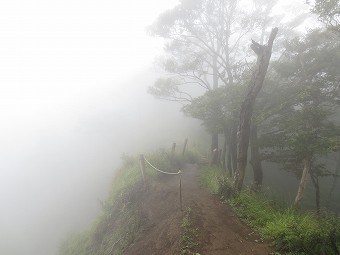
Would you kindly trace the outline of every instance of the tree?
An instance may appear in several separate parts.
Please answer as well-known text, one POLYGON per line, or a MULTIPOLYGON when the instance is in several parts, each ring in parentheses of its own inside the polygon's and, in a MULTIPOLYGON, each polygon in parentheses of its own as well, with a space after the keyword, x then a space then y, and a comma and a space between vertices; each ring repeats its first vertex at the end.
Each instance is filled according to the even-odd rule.
MULTIPOLYGON (((166 39, 165 54, 160 62, 162 69, 166 71, 167 76, 159 79, 155 82, 154 86, 150 87, 149 92, 157 97, 187 104, 191 103, 194 98, 208 91, 216 89, 220 86, 232 86, 238 81, 238 77, 245 65, 244 61, 240 61, 245 57, 244 52, 239 54, 243 37, 256 25, 244 11, 236 7, 240 0, 182 0, 176 7, 162 14, 150 29, 152 34, 166 39)), ((213 131, 212 138, 212 149, 218 148, 218 134, 213 131)))
POLYGON ((306 2, 312 4, 312 12, 313 12, 318 15, 320 21, 326 24, 326 26, 339 35, 340 35, 340 1, 338 0, 316 0, 311 3, 308 1, 306 2))
POLYGON ((238 132, 238 141, 237 164, 237 171, 235 175, 234 186, 239 192, 242 188, 245 174, 245 170, 247 163, 247 154, 249 142, 250 130, 250 122, 252 115, 256 97, 262 87, 269 64, 273 43, 278 31, 278 28, 274 28, 271 33, 268 41, 267 45, 261 45, 254 41, 252 41, 251 47, 257 56, 257 63, 251 79, 249 83, 249 86, 247 94, 241 106, 240 117, 238 132))
POLYGON ((225 140, 221 158, 222 162, 222 166, 225 170, 228 168, 230 176, 232 176, 233 169, 231 164, 236 162, 232 162, 232 157, 228 158, 228 162, 226 164, 225 160, 227 152, 227 144, 230 154, 233 146, 233 141, 229 141, 232 139, 231 132, 238 121, 235 117, 235 112, 238 113, 242 94, 243 86, 235 86, 230 88, 223 87, 207 92, 203 95, 192 100, 191 104, 185 105, 182 109, 185 114, 201 120, 204 127, 210 132, 214 132, 223 133, 225 140))
MULTIPOLYGON (((282 20, 284 16, 282 15, 272 13, 273 9, 278 1, 255 0, 256 9, 256 13, 260 14, 258 19, 259 19, 258 36, 260 45, 264 43, 266 35, 269 35, 268 28, 272 27, 276 24, 280 24, 280 33, 276 38, 274 59, 280 57, 284 50, 283 43, 285 41, 289 38, 295 38, 298 34, 296 28, 300 25, 310 16, 308 12, 303 12, 298 6, 299 13, 294 13, 294 17, 291 21, 283 22, 282 20)), ((250 134, 250 160, 249 162, 253 170, 253 179, 252 188, 254 191, 258 191, 262 188, 263 176, 262 159, 259 145, 258 132, 262 132, 262 122, 272 114, 277 107, 276 104, 278 99, 273 94, 265 96, 266 93, 261 92, 258 96, 256 104, 254 108, 254 113, 251 121, 250 134)), ((268 91, 276 87, 275 82, 271 82, 266 76, 265 83, 272 83, 265 86, 264 89, 268 91)), ((294 6, 296 6, 295 2, 294 6)))
POLYGON ((298 38, 286 44, 286 53, 283 59, 275 65, 275 69, 281 77, 279 80, 282 85, 282 89, 288 91, 284 94, 290 94, 289 104, 286 104, 282 112, 271 118, 269 124, 272 128, 272 132, 265 136, 269 150, 272 154, 272 160, 276 160, 283 163, 286 169, 291 169, 295 171, 300 180, 300 182, 294 203, 295 207, 299 207, 302 199, 308 175, 312 176, 312 181, 318 193, 319 192, 318 177, 327 174, 322 170, 322 166, 317 164, 317 160, 320 156, 339 149, 339 129, 331 119, 338 106, 337 99, 339 96, 339 85, 340 71, 337 67, 340 63, 340 44, 330 32, 316 30, 311 32, 303 38, 298 38))

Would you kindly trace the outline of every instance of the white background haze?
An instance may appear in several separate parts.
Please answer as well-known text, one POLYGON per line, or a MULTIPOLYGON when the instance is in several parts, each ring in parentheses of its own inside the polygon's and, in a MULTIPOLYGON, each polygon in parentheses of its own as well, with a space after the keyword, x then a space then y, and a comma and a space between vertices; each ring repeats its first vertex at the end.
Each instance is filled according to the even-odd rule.
POLYGON ((155 79, 151 71, 153 61, 162 49, 162 40, 149 37, 145 30, 161 12, 172 7, 178 1, 160 0, 131 1, 117 0, 30 0, 3 0, 0 5, 0 255, 56 255, 59 241, 69 233, 89 225, 100 209, 98 199, 105 199, 112 175, 122 153, 137 153, 143 150, 167 146, 176 139, 186 138, 175 136, 191 122, 178 113, 178 107, 154 99, 145 92, 155 79), (177 129, 173 127, 174 121, 178 121, 177 129))
POLYGON ((161 54, 163 40, 147 36, 146 27, 152 24, 158 15, 176 4, 176 0, 57 0, 1 0, 0 5, 0 255, 56 255, 60 240, 69 233, 87 227, 100 210, 98 199, 105 199, 114 170, 119 164, 119 158, 124 153, 132 154, 163 147, 170 147, 172 142, 182 142, 186 135, 184 131, 194 127, 199 130, 198 123, 184 117, 173 104, 155 100, 146 93, 148 86, 152 85, 156 77, 152 68, 155 57, 161 54))

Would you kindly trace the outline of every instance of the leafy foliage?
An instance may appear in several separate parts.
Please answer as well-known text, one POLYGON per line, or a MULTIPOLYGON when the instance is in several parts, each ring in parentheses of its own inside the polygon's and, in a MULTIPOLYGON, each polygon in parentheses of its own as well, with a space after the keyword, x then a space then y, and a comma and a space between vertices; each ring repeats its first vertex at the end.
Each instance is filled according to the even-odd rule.
MULTIPOLYGON (((330 255, 336 255, 336 249, 340 250, 340 221, 339 217, 330 215, 323 218, 319 218, 312 214, 300 212, 268 198, 267 196, 261 193, 256 193, 244 191, 236 195, 222 198, 227 201, 241 218, 255 230, 260 233, 263 237, 272 241, 276 248, 288 254, 311 255, 325 254, 330 255)), ((217 181, 223 176, 223 172, 219 168, 204 167, 201 171, 201 177, 203 184, 213 193, 217 195, 226 183, 217 181)))
POLYGON ((295 209, 278 207, 277 204, 271 202, 264 196, 243 192, 238 196, 230 200, 230 204, 234 207, 235 211, 253 227, 259 231, 264 237, 272 240, 274 245, 280 250, 288 252, 298 252, 304 254, 337 254, 335 249, 339 249, 340 231, 339 219, 334 216, 330 216, 322 219, 316 217, 310 214, 298 212, 295 209), (335 240, 338 240, 337 245, 335 240))
POLYGON ((299 170, 302 159, 307 156, 311 158, 339 149, 339 143, 337 139, 340 133, 339 129, 333 122, 333 115, 338 106, 337 102, 339 93, 339 86, 340 70, 334 67, 340 65, 340 43, 334 43, 334 38, 327 32, 317 31, 313 31, 303 39, 296 39, 287 43, 286 47, 287 51, 282 60, 274 65, 281 87, 279 87, 279 93, 283 95, 279 111, 268 119, 266 125, 271 128, 261 137, 263 147, 267 149, 266 159, 283 162, 286 169, 301 171, 299 170))
POLYGON ((313 9, 312 7, 312 11, 318 15, 319 19, 323 22, 329 27, 340 35, 340 1, 338 0, 316 0, 312 3, 313 9))
POLYGON ((225 199, 235 195, 236 193, 234 189, 231 181, 227 176, 225 171, 224 171, 220 168, 212 166, 203 166, 200 172, 200 176, 202 184, 205 187, 213 194, 220 195, 221 199, 225 199))
POLYGON ((233 122, 237 122, 236 116, 239 111, 239 107, 242 96, 243 88, 241 85, 236 87, 228 88, 220 88, 210 91, 206 92, 203 96, 198 97, 192 100, 191 104, 185 105, 182 109, 185 114, 203 121, 203 124, 208 131, 213 131, 221 133, 225 132, 225 130, 231 126, 233 122))

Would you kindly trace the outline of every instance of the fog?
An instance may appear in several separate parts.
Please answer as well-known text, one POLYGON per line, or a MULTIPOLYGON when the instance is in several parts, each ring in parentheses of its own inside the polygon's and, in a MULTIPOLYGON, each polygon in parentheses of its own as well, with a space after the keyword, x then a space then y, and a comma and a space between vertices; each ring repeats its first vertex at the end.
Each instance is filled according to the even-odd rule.
MULTIPOLYGON (((162 52, 164 41, 148 36, 145 28, 152 24, 159 14, 174 6, 179 0, 85 0, 43 0, 2 0, 0 4, 0 195, 0 255, 56 255, 61 241, 71 233, 81 231, 90 225, 100 211, 100 200, 104 200, 108 193, 113 176, 123 154, 136 154, 170 147, 173 142, 181 143, 188 137, 189 143, 198 137, 202 139, 204 132, 198 121, 184 117, 180 110, 181 105, 155 99, 146 91, 161 74, 155 68, 155 60, 162 52)), ((275 12, 279 11, 291 1, 281 1, 275 12)))
POLYGON ((124 153, 135 153, 157 149, 161 146, 169 147, 173 141, 181 142, 188 127, 194 128, 193 121, 185 118, 178 113, 178 109, 171 104, 154 100, 146 93, 146 85, 153 81, 150 75, 145 74, 134 77, 126 83, 123 91, 117 92, 114 86, 108 87, 98 95, 87 95, 89 101, 87 104, 79 102, 79 112, 69 117, 66 107, 57 120, 53 120, 53 116, 40 116, 52 119, 53 125, 48 120, 24 124, 20 127, 7 131, 7 140, 14 139, 1 148, 1 244, 2 254, 53 254, 61 238, 68 233, 89 225, 100 209, 98 199, 105 199, 114 170, 120 163, 120 156, 124 153), (140 84, 136 89, 135 82, 140 84))
POLYGON ((175 141, 180 142, 185 139, 185 130, 192 130, 191 135, 200 129, 198 123, 184 117, 178 110, 180 106, 156 100, 146 93, 147 89, 154 81, 153 61, 163 47, 160 39, 150 38, 145 32, 145 27, 151 23, 158 14, 174 5, 178 1, 158 0, 136 1, 90 1, 69 0, 59 1, 13 1, 7 0, 0 3, 0 68, 0 114, 1 118, 0 149, 0 255, 56 255, 60 241, 70 233, 87 227, 100 210, 98 200, 106 197, 113 174, 123 153, 133 154, 169 146, 175 141))

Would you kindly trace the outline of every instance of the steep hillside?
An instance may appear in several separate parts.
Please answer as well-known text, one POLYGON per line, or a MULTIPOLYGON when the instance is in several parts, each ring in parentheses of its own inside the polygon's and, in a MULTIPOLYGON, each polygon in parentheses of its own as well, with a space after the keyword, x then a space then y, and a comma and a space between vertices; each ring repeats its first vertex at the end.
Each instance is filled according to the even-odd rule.
POLYGON ((103 213, 88 231, 68 238, 61 246, 60 255, 102 255, 125 254, 130 255, 145 254, 228 254, 232 255, 241 254, 256 254, 260 255, 269 254, 273 251, 267 243, 263 243, 260 237, 247 227, 236 217, 228 206, 221 204, 219 200, 201 187, 198 170, 196 164, 184 164, 184 161, 193 161, 193 156, 189 154, 185 160, 177 156, 171 159, 168 155, 148 155, 149 160, 162 169, 174 172, 178 167, 182 168, 182 211, 180 206, 179 175, 165 175, 157 172, 148 166, 146 170, 146 181, 144 185, 140 171, 138 159, 127 157, 123 166, 115 178, 110 198, 102 203, 103 213))

